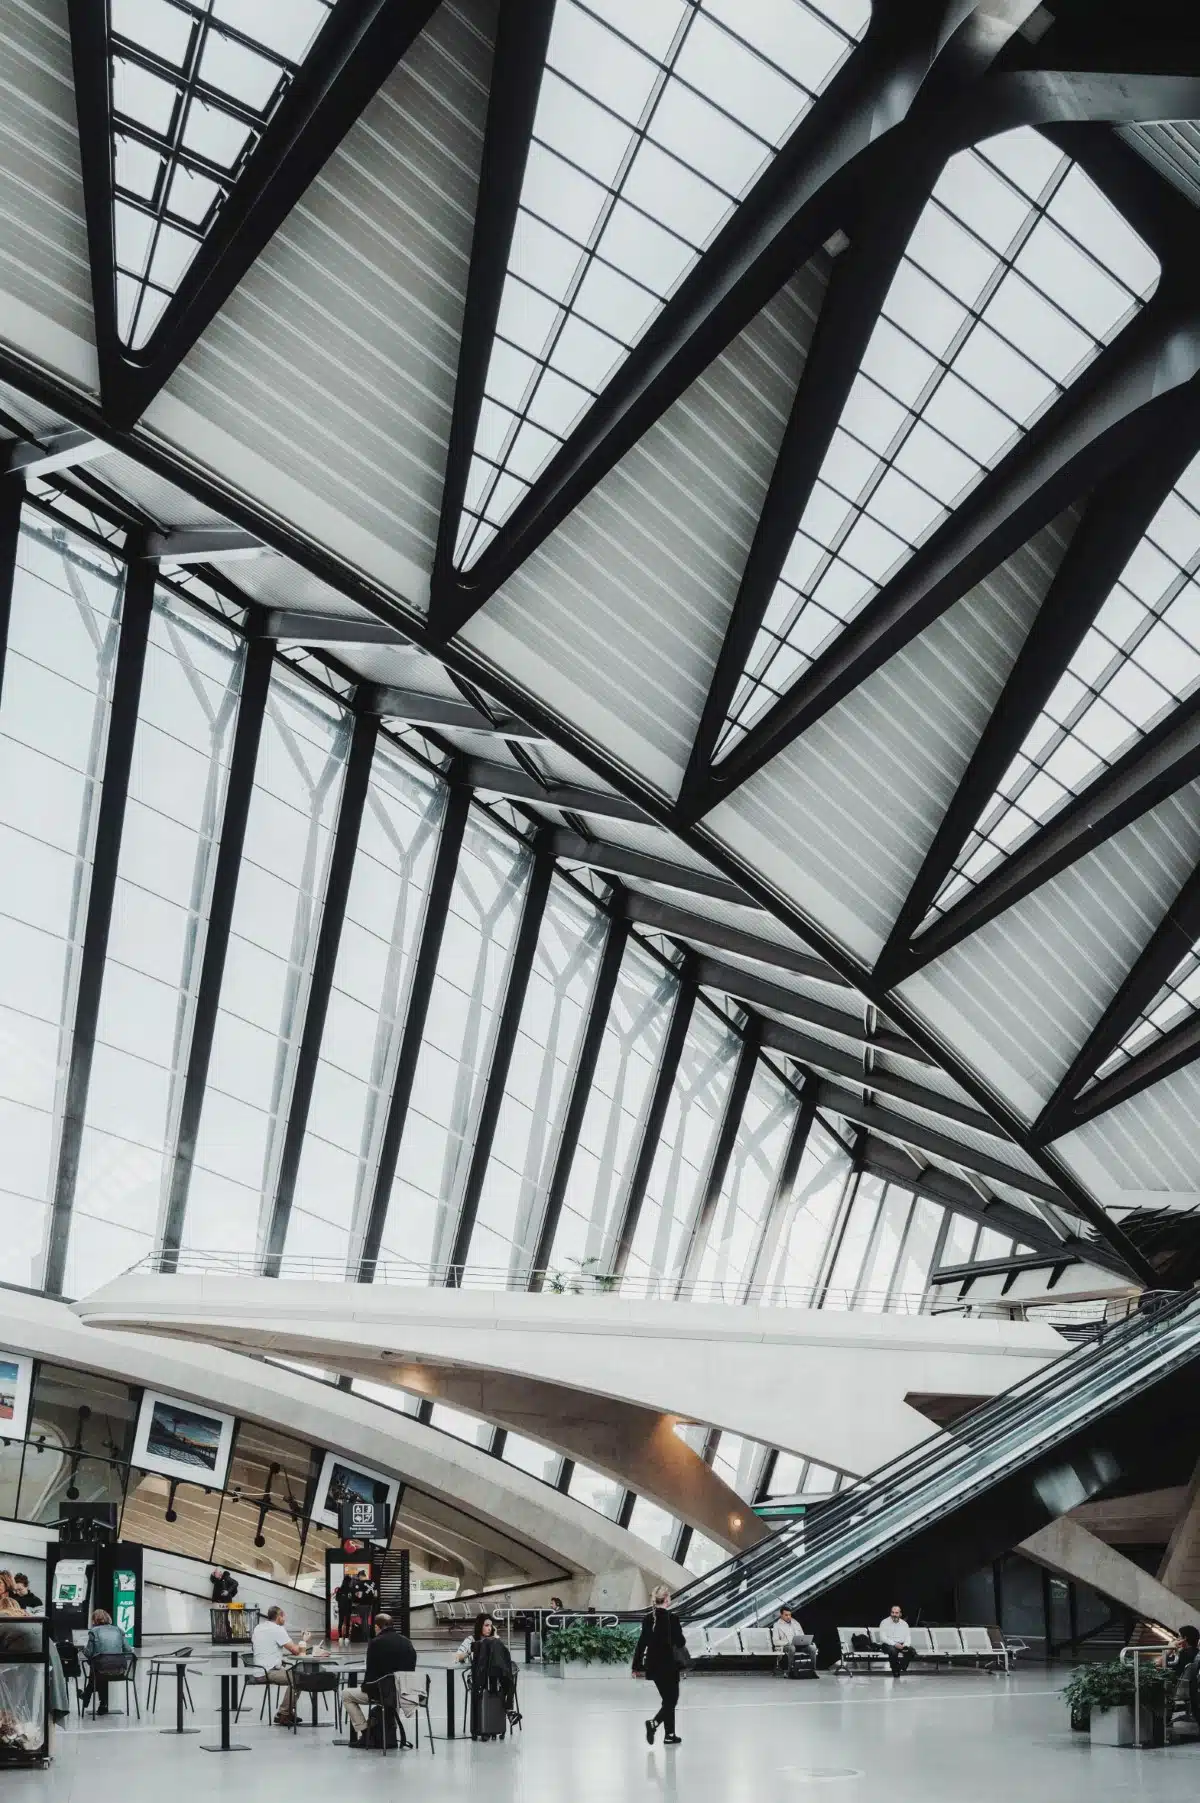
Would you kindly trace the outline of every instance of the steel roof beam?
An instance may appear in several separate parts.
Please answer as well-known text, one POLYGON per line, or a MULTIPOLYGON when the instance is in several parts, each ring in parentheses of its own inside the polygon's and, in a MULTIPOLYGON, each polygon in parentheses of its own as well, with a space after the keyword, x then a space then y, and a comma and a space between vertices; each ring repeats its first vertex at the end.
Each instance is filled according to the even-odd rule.
POLYGON ((829 237, 843 226, 848 208, 899 158, 918 154, 917 146, 940 136, 941 89, 976 82, 1030 10, 1034 0, 967 0, 967 4, 943 4, 941 0, 876 1, 866 36, 784 145, 470 571, 455 574, 444 558, 435 576, 430 625, 437 638, 449 638, 662 415, 829 237), (914 104, 923 91, 930 102, 921 114, 914 104), (912 135, 902 128, 915 111, 912 135))
POLYGON ((430 609, 431 624, 436 623, 441 595, 454 587, 454 557, 495 332, 497 324, 548 47, 556 0, 500 0, 466 296, 433 570, 430 609))
POLYGON ((4 456, 4 468, 7 473, 41 477, 86 463, 109 454, 111 447, 82 427, 62 426, 52 431, 39 441, 20 439, 9 445, 4 456))
POLYGON ((998 866, 914 941, 896 980, 902 980, 938 958, 1182 788, 1200 776, 1200 690, 1174 710, 998 866))
POLYGON ((564 828, 551 831, 547 842, 553 855, 567 862, 577 863, 605 874, 624 876, 744 905, 749 908, 757 906, 740 887, 728 879, 709 872, 675 864, 667 859, 588 839, 564 828))
POLYGON ((1075 1256, 1106 1269, 1125 1272, 1125 1268, 1107 1247, 1075 1236, 1064 1239, 1056 1237, 1043 1219, 1002 1198, 985 1199, 963 1179, 930 1165, 921 1166, 915 1157, 902 1148, 868 1133, 860 1150, 863 1170, 889 1181, 900 1183, 939 1205, 1053 1255, 1075 1256))
POLYGON ((1131 1095, 1188 1062, 1188 1021, 1153 1042, 1140 1054, 1091 1091, 1079 1092, 1144 1014, 1180 962, 1200 938, 1200 869, 1198 865, 1186 880, 1035 1122, 1034 1131, 1045 1144, 1064 1135, 1074 1126, 1131 1095))
POLYGON ((331 643, 412 645, 411 637, 397 627, 377 618, 273 608, 266 613, 260 635, 269 639, 315 645, 331 643))
POLYGON ((491 716, 463 698, 428 695, 391 686, 363 685, 357 705, 378 717, 416 726, 427 726, 448 730, 465 730, 515 741, 545 744, 545 735, 508 711, 497 709, 491 716))
POLYGON ((338 0, 314 50, 299 68, 197 252, 144 350, 133 354, 121 344, 117 328, 112 169, 112 117, 107 9, 89 0, 68 0, 102 406, 107 418, 126 428, 139 418, 243 278, 436 10, 437 0, 338 0))
POLYGON ((1048 1142, 1111 1110, 1200 1058, 1200 1014, 1193 1013, 1120 1068, 1076 1097, 1071 1104, 1039 1126, 1041 1136, 1048 1142))
POLYGON ((1181 281, 1173 290, 1165 277, 1158 293, 1142 312, 976 487, 787 692, 714 769, 700 805, 693 801, 680 817, 689 824, 733 792, 787 748, 1076 499, 1120 467, 1144 457, 1164 433, 1175 432, 1179 408, 1194 409, 1198 399, 1192 379, 1200 368, 1200 309, 1181 281))
POLYGON ((858 1097, 832 1083, 823 1080, 818 1082, 818 1106, 874 1133, 888 1135, 920 1151, 926 1151, 983 1177, 1018 1189, 1072 1211, 1071 1199, 1043 1178, 1017 1170, 925 1124, 892 1113, 858 1097))
POLYGON ((235 526, 216 526, 212 527, 175 527, 148 533, 145 555, 183 565, 257 556, 267 548, 258 536, 235 526))
POLYGON ((620 794, 595 791, 576 785, 547 779, 544 783, 524 770, 477 758, 468 758, 464 765, 464 778, 470 787, 506 799, 527 802, 616 819, 648 822, 644 810, 620 794))
POLYGON ((777 1021, 764 1018, 761 1044, 764 1050, 778 1051, 810 1068, 847 1080, 882 1095, 888 1095, 955 1122, 996 1137, 1007 1144, 1007 1137, 988 1116, 952 1098, 944 1097, 890 1071, 868 1069, 850 1053, 809 1037, 777 1021))
POLYGON ((886 1027, 868 1029, 862 1018, 792 991, 785 986, 712 957, 702 956, 696 960, 696 981, 702 987, 713 988, 753 1006, 768 1008, 838 1033, 852 1040, 924 1064, 932 1062, 927 1054, 905 1035, 886 1027))
POLYGON ((1076 529, 923 862, 875 966, 875 976, 890 987, 901 980, 910 944, 967 840, 1164 499, 1200 445, 1200 435, 1192 418, 1180 409, 1172 425, 1138 465, 1115 472, 1095 490, 1076 529))
POLYGON ((639 891, 622 888, 614 903, 624 919, 649 927, 677 939, 696 940, 707 947, 741 956, 840 988, 849 987, 844 977, 823 960, 813 954, 779 944, 639 891))
POLYGON ((902 175, 887 183, 860 220, 848 222, 851 245, 837 257, 799 381, 683 779, 678 805, 682 815, 703 815, 716 746, 813 489, 909 237, 936 178, 940 157, 904 159, 902 175))

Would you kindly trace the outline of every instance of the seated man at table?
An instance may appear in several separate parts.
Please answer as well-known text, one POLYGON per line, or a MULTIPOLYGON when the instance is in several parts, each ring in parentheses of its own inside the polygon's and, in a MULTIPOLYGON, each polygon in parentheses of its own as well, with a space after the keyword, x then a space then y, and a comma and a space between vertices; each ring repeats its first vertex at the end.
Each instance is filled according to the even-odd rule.
POLYGON ((295 1716, 295 1698, 288 1669, 282 1665, 282 1655, 286 1653, 294 1657, 308 1656, 303 1636, 298 1642, 293 1641, 285 1627, 285 1612, 277 1605, 270 1608, 254 1629, 252 1637, 253 1658, 255 1666, 261 1669, 261 1674, 251 1681, 279 1685, 285 1694, 274 1719, 277 1725, 290 1726, 295 1716))
MULTIPOLYGON (((375 1637, 367 1648, 363 1684, 360 1689, 348 1689, 342 1694, 350 1721, 361 1743, 367 1724, 365 1708, 379 1697, 378 1680, 385 1675, 416 1671, 416 1651, 411 1640, 396 1628, 391 1617, 383 1612, 375 1617, 375 1637)), ((405 1707, 397 1685, 397 1693, 403 1714, 413 1714, 413 1706, 405 1707)), ((401 1748, 408 1745, 401 1720, 399 1731, 401 1748)))

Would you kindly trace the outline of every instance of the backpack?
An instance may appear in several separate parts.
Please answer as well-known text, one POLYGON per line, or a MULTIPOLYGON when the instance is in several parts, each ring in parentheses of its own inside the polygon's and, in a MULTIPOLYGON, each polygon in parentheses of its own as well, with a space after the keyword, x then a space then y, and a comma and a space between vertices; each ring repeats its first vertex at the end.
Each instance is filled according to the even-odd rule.
POLYGON ((857 1632, 851 1635, 851 1649, 856 1652, 870 1652, 872 1648, 872 1641, 870 1635, 864 1632, 857 1632))

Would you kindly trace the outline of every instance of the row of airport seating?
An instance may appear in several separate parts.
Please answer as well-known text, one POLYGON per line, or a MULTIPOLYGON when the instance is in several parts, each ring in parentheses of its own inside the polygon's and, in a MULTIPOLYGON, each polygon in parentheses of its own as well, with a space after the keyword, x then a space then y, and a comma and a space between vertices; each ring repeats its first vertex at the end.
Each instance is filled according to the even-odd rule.
MULTIPOLYGON (((998 1627, 917 1626, 911 1629, 913 1661, 936 1666, 971 1663, 1008 1671, 1016 1653, 1024 1649, 1024 1643, 1006 1638, 998 1627)), ((840 1653, 837 1669, 849 1672, 887 1666, 887 1653, 872 1629, 852 1627, 838 1627, 840 1653), (870 1638, 870 1649, 862 1647, 862 1637, 870 1638)))

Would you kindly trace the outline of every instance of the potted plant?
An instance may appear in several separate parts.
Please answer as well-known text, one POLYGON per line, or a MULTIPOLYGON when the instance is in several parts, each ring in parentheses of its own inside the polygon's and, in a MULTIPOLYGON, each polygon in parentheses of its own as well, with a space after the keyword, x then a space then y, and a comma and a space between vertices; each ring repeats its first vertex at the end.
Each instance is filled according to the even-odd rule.
MULTIPOLYGON (((1088 1728, 1093 1744, 1119 1746, 1134 1745, 1134 1675, 1132 1665, 1117 1660, 1079 1667, 1062 1692, 1070 1710, 1072 1728, 1088 1728)), ((1165 1672, 1159 1666, 1143 1666, 1139 1678, 1142 1745, 1163 1745, 1166 1701, 1165 1672)))
POLYGON ((628 1675, 639 1634, 638 1626, 631 1624, 603 1626, 584 1619, 570 1622, 565 1626, 548 1632, 543 1639, 543 1660, 549 1675, 562 1678, 575 1677, 617 1677, 628 1675))

